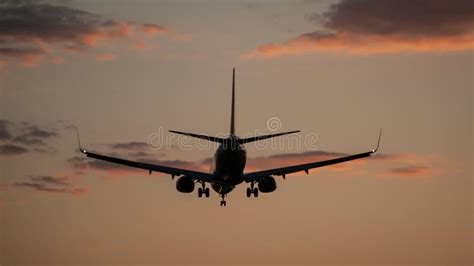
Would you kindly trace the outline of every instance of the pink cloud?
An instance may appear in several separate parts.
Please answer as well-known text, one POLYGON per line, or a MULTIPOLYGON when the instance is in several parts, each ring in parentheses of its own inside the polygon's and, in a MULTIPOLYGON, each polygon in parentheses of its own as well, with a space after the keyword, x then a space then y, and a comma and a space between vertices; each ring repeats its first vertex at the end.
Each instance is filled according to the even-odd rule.
POLYGON ((136 50, 137 51, 146 51, 151 49, 152 47, 153 46, 149 43, 142 40, 136 40, 132 45, 132 49, 136 50))
POLYGON ((55 64, 64 64, 65 62, 65 61, 64 57, 57 56, 53 56, 55 57, 51 58, 51 62, 53 62, 55 64))
POLYGON ((192 35, 190 34, 174 33, 176 34, 172 34, 171 39, 175 41, 183 42, 187 42, 192 40, 192 35))
POLYGON ((111 53, 105 53, 98 55, 96 58, 97 61, 102 62, 106 62, 115 60, 118 57, 115 54, 111 53))
POLYGON ((168 30, 166 27, 155 24, 148 23, 144 23, 141 28, 143 32, 150 36, 156 36, 157 34, 166 32, 168 30))
POLYGON ((407 165, 407 166, 392 168, 387 171, 391 174, 399 176, 417 176, 429 174, 430 168, 425 166, 419 165, 407 165))

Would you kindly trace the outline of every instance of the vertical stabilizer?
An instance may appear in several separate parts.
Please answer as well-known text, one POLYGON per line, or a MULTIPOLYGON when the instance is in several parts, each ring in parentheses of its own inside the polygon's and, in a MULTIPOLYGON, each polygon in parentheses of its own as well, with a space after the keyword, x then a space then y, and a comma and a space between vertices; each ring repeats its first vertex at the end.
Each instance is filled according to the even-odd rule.
POLYGON ((230 130, 230 134, 233 135, 235 134, 235 68, 233 68, 232 87, 232 94, 231 113, 231 119, 230 130))

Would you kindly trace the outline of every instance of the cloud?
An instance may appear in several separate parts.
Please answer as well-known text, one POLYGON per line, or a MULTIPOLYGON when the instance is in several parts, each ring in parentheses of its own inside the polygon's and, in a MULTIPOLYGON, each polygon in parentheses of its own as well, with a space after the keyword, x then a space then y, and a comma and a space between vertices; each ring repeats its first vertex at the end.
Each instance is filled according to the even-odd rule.
POLYGON ((4 207, 8 205, 13 206, 17 206, 24 205, 26 201, 22 199, 8 199, 0 196, 0 208, 4 207))
POLYGON ((158 25, 149 23, 146 23, 142 25, 142 31, 144 32, 150 36, 154 36, 160 33, 166 32, 167 30, 167 28, 163 26, 158 25))
POLYGON ((386 174, 390 175, 401 176, 409 176, 407 177, 416 176, 424 176, 430 173, 432 169, 426 166, 422 165, 407 165, 407 166, 392 168, 388 170, 386 174))
POLYGON ((43 176, 37 176, 31 178, 32 181, 44 183, 48 184, 61 185, 68 185, 67 179, 69 178, 65 177, 61 177, 43 176))
POLYGON ((173 35, 172 33, 171 39, 175 41, 188 42, 192 40, 192 35, 190 34, 178 33, 174 33, 173 35))
POLYGON ((9 127, 11 126, 11 122, 7 120, 1 119, 0 120, 0 140, 4 140, 9 139, 12 137, 10 132, 8 128, 9 127))
POLYGON ((7 60, 1 59, 0 60, 0 71, 2 71, 7 66, 9 62, 7 60))
POLYGON ((262 45, 253 50, 249 51, 242 56, 244 59, 263 58, 270 58, 285 55, 293 55, 320 52, 331 52, 341 54, 365 54, 434 52, 454 52, 474 49, 474 9, 471 0, 444 1, 440 0, 423 0, 415 3, 407 0, 394 1, 386 0, 342 0, 330 6, 329 10, 321 14, 313 14, 307 17, 323 26, 324 30, 315 31, 302 34, 284 43, 274 43, 262 45))
POLYGON ((131 141, 133 142, 125 142, 109 144, 105 145, 112 149, 123 150, 144 151, 142 150, 150 149, 149 143, 143 142, 131 141))
MULTIPOLYGON (((42 50, 38 48, 33 48, 25 47, 21 48, 11 47, 0 47, 0 55, 4 58, 19 58, 23 64, 23 65, 28 66, 33 66, 40 61, 41 61, 44 55, 45 51, 42 50)), ((0 43, 2 40, 0 36, 0 38, 0 43)), ((4 59, 5 62, 9 62, 7 61, 4 59)))
POLYGON ((146 42, 142 40, 138 40, 133 43, 131 47, 132 47, 133 50, 140 51, 146 51, 152 49, 153 46, 148 42, 146 42))
POLYGON ((111 53, 105 53, 98 55, 96 58, 97 61, 103 62, 112 61, 116 59, 118 57, 115 54, 111 53))
POLYGON ((0 5, 0 58, 4 63, 13 60, 20 60, 24 65, 33 66, 47 58, 54 63, 64 63, 64 60, 58 59, 58 52, 65 51, 75 53, 82 53, 90 49, 100 47, 102 43, 141 37, 136 33, 142 33, 148 36, 153 36, 167 31, 166 27, 150 23, 140 23, 110 19, 100 15, 75 8, 56 4, 51 1, 31 1, 20 0, 16 1, 3 1, 0 5))
POLYGON ((51 58, 51 62, 53 62, 55 64, 63 64, 67 61, 63 58, 65 57, 57 56, 55 56, 51 58))
POLYGON ((8 156, 19 155, 27 153, 28 151, 27 149, 17 145, 11 144, 0 144, 0 156, 8 156))
POLYGON ((54 137, 58 136, 58 132, 42 129, 37 126, 23 123, 19 130, 19 134, 12 139, 15 142, 28 145, 39 145, 43 146, 46 145, 45 141, 54 137))
POLYGON ((59 177, 47 176, 39 176, 35 177, 31 177, 28 181, 22 182, 18 182, 14 183, 15 187, 25 188, 29 188, 39 192, 48 193, 70 194, 75 196, 79 196, 83 195, 89 191, 87 188, 79 187, 74 186, 70 181, 68 177, 63 176, 59 177))
POLYGON ((42 128, 36 125, 25 122, 18 123, 3 119, 0 122, 0 155, 18 155, 23 154, 29 151, 46 152, 52 151, 54 149, 47 143, 52 139, 58 137, 59 133, 53 129, 42 128), (27 145, 30 149, 25 148, 21 145, 27 145))

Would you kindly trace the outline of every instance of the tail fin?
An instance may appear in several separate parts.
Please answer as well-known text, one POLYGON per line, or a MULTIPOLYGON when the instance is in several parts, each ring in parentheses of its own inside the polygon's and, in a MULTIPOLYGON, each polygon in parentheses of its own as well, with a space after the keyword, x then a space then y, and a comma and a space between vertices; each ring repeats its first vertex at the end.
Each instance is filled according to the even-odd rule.
POLYGON ((235 134, 235 68, 233 68, 232 87, 232 94, 231 111, 230 134, 233 135, 235 134))

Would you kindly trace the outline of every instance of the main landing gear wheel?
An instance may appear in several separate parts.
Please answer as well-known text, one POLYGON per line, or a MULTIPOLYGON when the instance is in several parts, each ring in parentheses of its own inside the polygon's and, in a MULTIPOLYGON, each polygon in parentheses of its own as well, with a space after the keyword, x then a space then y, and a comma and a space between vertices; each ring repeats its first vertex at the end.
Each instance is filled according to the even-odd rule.
POLYGON ((247 188, 246 195, 247 193, 247 197, 251 197, 252 193, 254 196, 254 197, 258 197, 258 188, 247 188))
POLYGON ((206 198, 208 198, 210 194, 209 189, 210 188, 206 188, 205 187, 201 188, 198 188, 198 197, 201 198, 203 194, 204 194, 206 198))

